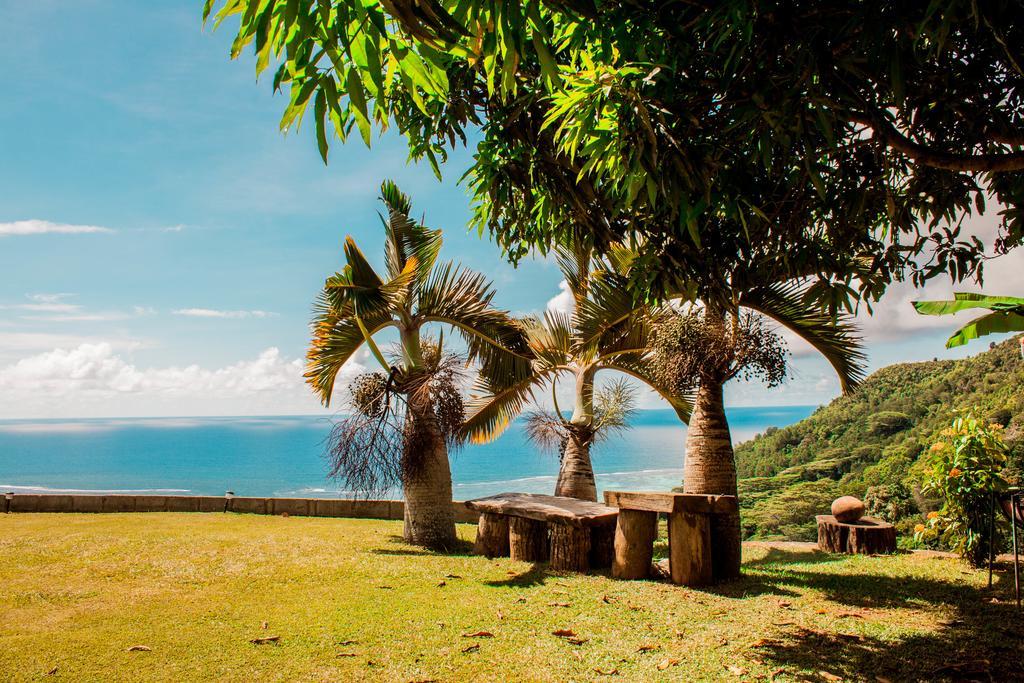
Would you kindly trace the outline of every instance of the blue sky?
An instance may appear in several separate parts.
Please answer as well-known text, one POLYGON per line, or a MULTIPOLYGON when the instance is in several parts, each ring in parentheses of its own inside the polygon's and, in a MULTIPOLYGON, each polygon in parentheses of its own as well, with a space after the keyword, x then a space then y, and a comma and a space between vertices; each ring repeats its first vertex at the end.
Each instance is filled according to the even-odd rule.
MULTIPOLYGON (((298 379, 311 303, 325 276, 339 267, 341 240, 350 232, 370 256, 380 253, 377 189, 382 178, 395 179, 433 226, 445 228, 447 255, 491 276, 498 290, 497 303, 517 313, 540 310, 560 291, 558 269, 545 260, 529 260, 512 269, 489 242, 467 232, 468 198, 456 183, 471 154, 460 149, 445 168, 445 182, 438 183, 427 166, 408 165, 403 140, 388 134, 368 150, 358 141, 333 147, 330 167, 321 164, 310 130, 281 135, 277 126, 285 99, 270 92, 269 77, 257 83, 250 58, 229 62, 230 26, 217 33, 201 28, 200 2, 79 0, 73 3, 38 0, 0 5, 0 88, 5 94, 0 119, 0 417, 304 413, 319 410, 298 379)), ((896 361, 951 356, 941 346, 950 322, 919 319, 906 305, 913 293, 901 286, 865 324, 873 368, 896 361)), ((739 385, 730 388, 729 400, 736 405, 821 403, 837 395, 839 387, 824 362, 794 344, 794 379, 779 391, 739 385)), ((1022 277, 1009 263, 995 263, 1005 293, 1021 292, 1022 277)), ((938 283, 929 294, 946 294, 949 284, 938 283)))

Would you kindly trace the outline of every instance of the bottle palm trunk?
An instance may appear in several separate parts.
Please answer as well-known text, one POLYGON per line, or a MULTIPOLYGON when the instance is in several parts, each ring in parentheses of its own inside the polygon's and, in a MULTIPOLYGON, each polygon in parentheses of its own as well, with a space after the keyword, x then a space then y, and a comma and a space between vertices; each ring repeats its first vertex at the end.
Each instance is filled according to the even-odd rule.
POLYGON ((454 513, 452 502, 452 483, 447 448, 429 397, 409 395, 407 416, 409 433, 409 442, 415 451, 406 454, 407 461, 415 459, 412 467, 404 467, 403 484, 405 499, 404 524, 404 537, 407 542, 439 550, 452 549, 456 541, 454 513))
MULTIPOLYGON (((737 495, 737 475, 731 437, 724 407, 722 382, 711 379, 701 381, 687 431, 683 487, 684 493, 722 495, 737 495)), ((723 578, 737 577, 740 573, 741 551, 740 518, 736 515, 713 516, 713 532, 717 541, 713 550, 714 575, 723 578)))
POLYGON ((590 450, 591 436, 586 433, 581 434, 579 429, 571 429, 568 436, 557 479, 555 495, 569 497, 591 501, 597 501, 596 485, 590 457, 590 450))

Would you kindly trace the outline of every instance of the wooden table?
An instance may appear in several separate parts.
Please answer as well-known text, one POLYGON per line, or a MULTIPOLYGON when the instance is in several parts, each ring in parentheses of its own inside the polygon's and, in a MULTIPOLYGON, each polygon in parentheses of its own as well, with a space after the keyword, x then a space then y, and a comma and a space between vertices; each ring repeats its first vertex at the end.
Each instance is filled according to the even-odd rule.
POLYGON ((466 501, 466 507, 480 513, 475 552, 489 557, 508 556, 516 560, 535 562, 550 560, 551 568, 563 570, 584 571, 591 567, 607 567, 611 562, 614 527, 618 514, 617 509, 594 502, 548 495, 519 493, 503 493, 492 496, 466 501))
POLYGON ((715 536, 712 515, 738 515, 738 499, 734 496, 718 496, 654 492, 605 491, 605 501, 610 506, 619 508, 614 544, 613 577, 627 579, 640 579, 650 577, 654 542, 657 536, 658 514, 666 514, 668 518, 669 560, 671 579, 674 583, 691 586, 707 585, 715 579, 713 557, 715 536))

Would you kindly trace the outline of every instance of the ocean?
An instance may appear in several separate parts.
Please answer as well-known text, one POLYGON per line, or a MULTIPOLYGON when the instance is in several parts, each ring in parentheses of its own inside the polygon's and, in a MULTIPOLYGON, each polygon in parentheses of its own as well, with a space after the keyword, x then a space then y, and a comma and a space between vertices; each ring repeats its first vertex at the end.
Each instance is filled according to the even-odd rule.
MULTIPOLYGON (((349 497, 353 494, 327 478, 323 443, 331 425, 328 417, 284 416, 261 417, 41 420, 0 420, 0 492, 142 493, 220 495, 229 490, 241 496, 349 497)), ((599 489, 666 490, 681 483, 686 429, 671 410, 640 410, 630 430, 593 448, 592 456, 599 489)), ((488 445, 464 447, 451 456, 455 499, 461 500, 507 491, 552 493, 558 467, 557 455, 538 452, 526 439, 521 424, 515 423, 496 441, 488 445)), ((803 419, 812 413, 814 406, 736 407, 727 410, 734 441, 738 444, 771 426, 781 427, 803 419)))

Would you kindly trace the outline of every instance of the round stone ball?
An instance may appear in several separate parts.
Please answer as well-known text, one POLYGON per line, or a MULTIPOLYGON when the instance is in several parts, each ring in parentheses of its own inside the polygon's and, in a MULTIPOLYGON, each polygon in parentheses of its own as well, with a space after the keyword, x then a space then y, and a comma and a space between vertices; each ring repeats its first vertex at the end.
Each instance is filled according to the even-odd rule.
POLYGON ((852 496, 842 496, 834 501, 831 506, 832 515, 840 522, 847 523, 852 523, 856 522, 862 518, 865 512, 865 508, 864 503, 857 498, 852 496))

